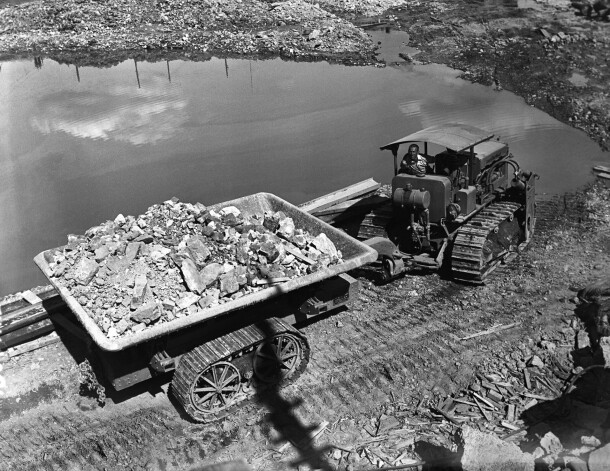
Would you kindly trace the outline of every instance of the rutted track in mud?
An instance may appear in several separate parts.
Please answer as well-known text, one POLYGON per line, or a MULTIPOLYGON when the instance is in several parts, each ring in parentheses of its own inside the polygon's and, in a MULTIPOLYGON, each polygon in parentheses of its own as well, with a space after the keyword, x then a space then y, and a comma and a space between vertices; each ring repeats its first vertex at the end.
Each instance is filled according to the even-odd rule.
MULTIPOLYGON (((328 421, 376 409, 383 403, 394 400, 415 406, 423 394, 448 394, 466 385, 471 378, 478 361, 509 339, 519 339, 525 329, 532 330, 526 314, 519 310, 520 296, 506 298, 501 291, 502 284, 521 269, 513 267, 492 273, 489 282, 497 292, 487 293, 485 306, 479 302, 479 287, 461 285, 442 280, 436 275, 409 277, 386 286, 366 285, 352 312, 344 312, 301 329, 308 335, 312 348, 312 357, 309 366, 297 383, 280 392, 289 399, 301 399, 304 416, 323 417, 328 421), (462 341, 458 338, 503 323, 522 321, 521 326, 500 335, 487 336, 482 340, 462 341), (416 286, 419 293, 405 302, 406 292, 416 286)), ((156 400, 156 405, 122 412, 120 403, 109 410, 80 411, 74 407, 45 405, 0 424, 0 469, 130 469, 163 468, 169 465, 191 464, 220 448, 231 435, 223 431, 222 423, 209 426, 196 425, 185 421, 166 399, 156 400)), ((544 232, 554 229, 558 215, 570 209, 563 198, 549 198, 539 203, 538 237, 544 240, 544 232)), ((252 423, 260 416, 261 408, 247 406, 233 420, 252 423)), ((522 263, 519 258, 512 263, 522 263)))

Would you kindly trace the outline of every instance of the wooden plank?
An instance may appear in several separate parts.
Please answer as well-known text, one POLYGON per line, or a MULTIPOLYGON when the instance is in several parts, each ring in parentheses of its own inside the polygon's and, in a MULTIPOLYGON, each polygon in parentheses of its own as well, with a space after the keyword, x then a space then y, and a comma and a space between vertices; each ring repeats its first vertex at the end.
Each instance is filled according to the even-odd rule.
MULTIPOLYGON (((26 307, 31 306, 25 299, 18 294, 10 295, 0 300, 0 315, 3 316, 16 310, 26 307)), ((33 292, 41 299, 44 301, 59 295, 53 286, 49 285, 40 288, 31 290, 33 292)))
POLYGON ((312 214, 316 216, 316 217, 330 215, 339 214, 349 210, 367 210, 372 206, 378 205, 388 201, 388 198, 380 195, 375 195, 371 196, 365 196, 345 201, 331 206, 325 209, 313 211, 312 214))
POLYGON ((360 182, 341 189, 299 205, 299 209, 306 212, 311 213, 325 209, 342 202, 361 196, 375 192, 380 187, 380 183, 377 182, 370 178, 360 182))
POLYGON ((532 388, 531 380, 530 377, 529 370, 527 367, 523 369, 523 373, 525 382, 525 385, 528 390, 531 390, 532 388))
POLYGON ((604 180, 610 180, 610 173, 599 173, 596 175, 598 179, 604 180))
POLYGON ((597 172, 606 173, 610 174, 610 167, 602 166, 603 165, 593 166, 593 171, 597 172))
POLYGON ((40 298, 34 293, 30 290, 27 290, 20 293, 21 297, 25 300, 30 304, 33 305, 37 304, 42 303, 42 299, 40 298))
POLYGON ((27 309, 21 316, 15 317, 9 321, 4 321, 3 318, 0 322, 0 336, 4 335, 40 321, 49 318, 48 311, 41 306, 39 306, 33 309, 27 309))
POLYGON ((286 252, 292 255, 303 262, 308 264, 310 265, 314 265, 315 261, 306 256, 299 250, 295 247, 289 244, 288 243, 285 247, 286 252))
POLYGON ((8 348, 8 353, 11 358, 15 357, 28 352, 36 350, 45 346, 53 344, 59 342, 60 338, 55 331, 43 337, 37 339, 12 348, 8 348))
POLYGON ((48 300, 41 304, 22 308, 0 317, 0 336, 46 318, 52 313, 63 308, 67 308, 63 300, 58 296, 48 300))
POLYGON ((45 319, 17 330, 0 336, 0 350, 5 350, 11 347, 24 343, 54 330, 54 326, 50 319, 45 319))

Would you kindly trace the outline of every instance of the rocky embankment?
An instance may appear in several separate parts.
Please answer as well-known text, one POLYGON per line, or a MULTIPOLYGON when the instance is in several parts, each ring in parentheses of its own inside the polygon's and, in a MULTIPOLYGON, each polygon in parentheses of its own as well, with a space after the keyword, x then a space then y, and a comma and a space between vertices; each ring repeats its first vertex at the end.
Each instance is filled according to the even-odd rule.
POLYGON ((607 88, 610 77, 610 23, 598 17, 588 18, 577 15, 568 0, 538 0, 526 8, 517 8, 517 2, 498 5, 494 2, 473 4, 461 1, 410 2, 398 10, 392 20, 411 34, 411 44, 423 52, 414 58, 423 62, 440 62, 463 71, 463 79, 509 90, 523 97, 526 101, 561 121, 583 130, 604 149, 610 149, 610 101, 607 88))
POLYGON ((208 0, 188 3, 180 0, 141 1, 123 0, 102 2, 69 1, 33 2, 0 10, 0 50, 3 56, 30 54, 42 54, 68 58, 72 56, 86 62, 86 55, 110 55, 117 51, 129 51, 130 55, 151 51, 181 52, 190 55, 277 55, 288 58, 322 58, 370 63, 373 59, 373 43, 363 30, 316 4, 303 1, 269 2, 254 0, 208 0))

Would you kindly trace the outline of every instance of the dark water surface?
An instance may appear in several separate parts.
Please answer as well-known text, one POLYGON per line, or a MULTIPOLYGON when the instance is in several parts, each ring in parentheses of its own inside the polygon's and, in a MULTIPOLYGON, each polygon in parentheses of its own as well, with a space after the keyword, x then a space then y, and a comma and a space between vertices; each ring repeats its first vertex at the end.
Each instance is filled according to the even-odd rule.
MULTIPOLYGON (((259 61, 214 59, 208 62, 137 63, 130 61, 104 69, 61 65, 47 59, 36 68, 32 60, 3 63, 0 70, 0 255, 0 296, 47 282, 31 260, 39 252, 65 243, 67 233, 77 233, 119 214, 140 214, 149 206, 177 195, 181 200, 209 204, 265 190, 296 204, 369 177, 389 183, 393 166, 390 153, 380 152, 379 146, 424 127, 445 122, 466 122, 492 131, 506 141, 522 166, 540 174, 539 191, 554 193, 573 190, 591 180, 590 166, 610 163, 610 157, 579 132, 526 105, 521 98, 457 79, 455 72, 441 66, 362 68, 316 63, 294 63, 277 60, 259 61)), ((388 43, 389 51, 401 45, 388 43)))

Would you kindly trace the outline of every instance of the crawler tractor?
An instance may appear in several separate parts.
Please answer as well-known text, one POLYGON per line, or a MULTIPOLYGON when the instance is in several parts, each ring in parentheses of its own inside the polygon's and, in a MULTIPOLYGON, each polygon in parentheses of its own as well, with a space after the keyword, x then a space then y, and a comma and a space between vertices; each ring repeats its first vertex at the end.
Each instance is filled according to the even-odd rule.
POLYGON ((368 214, 360 226, 358 236, 377 251, 382 262, 384 279, 389 281, 404 272, 408 266, 447 270, 454 279, 477 283, 482 282, 495 267, 527 244, 532 236, 535 223, 535 174, 522 171, 505 144, 493 139, 494 135, 472 126, 460 124, 450 124, 427 128, 382 146, 381 150, 390 150, 395 158, 390 200, 368 214), (423 144, 423 156, 428 160, 428 170, 425 175, 419 176, 400 172, 398 162, 400 145, 423 144), (429 154, 429 144, 445 149, 433 155, 429 154))

